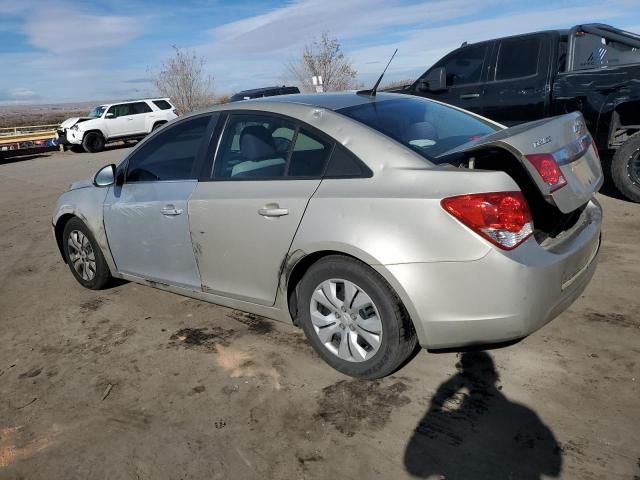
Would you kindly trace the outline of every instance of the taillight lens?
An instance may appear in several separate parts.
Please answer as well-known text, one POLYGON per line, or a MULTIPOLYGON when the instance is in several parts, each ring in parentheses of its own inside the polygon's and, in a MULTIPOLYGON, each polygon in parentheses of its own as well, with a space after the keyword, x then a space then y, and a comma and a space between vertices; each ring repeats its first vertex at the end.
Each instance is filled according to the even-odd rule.
POLYGON ((558 190, 567 184, 567 180, 562 173, 558 164, 552 154, 532 154, 530 155, 526 155, 527 160, 532 164, 543 180, 550 188, 551 192, 558 190))
POLYGON ((520 191, 508 192, 482 193, 464 195, 445 198, 440 202, 443 208, 466 226, 502 249, 510 250, 516 247, 526 240, 533 232, 533 224, 530 210, 525 198, 520 191))

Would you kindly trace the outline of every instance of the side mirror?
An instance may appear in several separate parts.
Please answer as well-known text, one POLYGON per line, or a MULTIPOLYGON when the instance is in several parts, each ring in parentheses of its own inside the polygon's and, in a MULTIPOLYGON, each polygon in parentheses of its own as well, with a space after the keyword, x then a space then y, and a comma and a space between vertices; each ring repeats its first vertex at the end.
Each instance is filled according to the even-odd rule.
POLYGON ((93 180, 93 184, 98 187, 107 187, 113 185, 115 182, 115 171, 116 167, 113 163, 100 169, 95 175, 93 180))
POLYGON ((105 119, 111 119, 115 118, 115 114, 110 112, 105 115, 105 119))
POLYGON ((447 89, 446 82, 446 69, 443 67, 439 67, 431 70, 419 83, 418 88, 422 91, 427 91, 434 92, 443 91, 447 89))

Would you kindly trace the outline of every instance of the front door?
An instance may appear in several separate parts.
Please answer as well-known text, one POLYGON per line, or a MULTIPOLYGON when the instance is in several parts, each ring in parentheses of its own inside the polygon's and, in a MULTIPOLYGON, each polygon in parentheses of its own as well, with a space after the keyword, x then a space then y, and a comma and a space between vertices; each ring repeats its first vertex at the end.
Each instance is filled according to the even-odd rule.
POLYGON ((195 117, 177 123, 149 140, 136 149, 128 159, 124 184, 110 189, 104 204, 104 220, 107 237, 118 271, 162 283, 200 289, 200 280, 189 228, 188 201, 197 186, 196 171, 200 168, 199 161, 208 142, 212 115, 208 114, 195 117))
POLYGON ((428 90, 419 90, 422 81, 418 80, 417 94, 462 108, 478 114, 483 114, 484 98, 484 80, 486 76, 486 68, 491 48, 491 42, 486 42, 458 49, 442 59, 421 77, 421 80, 426 77, 433 68, 444 67, 446 71, 446 90, 433 92, 428 90))
POLYGON ((318 186, 333 143, 321 135, 286 119, 261 113, 249 114, 236 114, 229 117, 212 170, 207 181, 200 181, 189 202, 190 222, 195 249, 200 252, 198 262, 204 291, 215 294, 269 306, 274 304, 282 267, 309 200, 318 186))

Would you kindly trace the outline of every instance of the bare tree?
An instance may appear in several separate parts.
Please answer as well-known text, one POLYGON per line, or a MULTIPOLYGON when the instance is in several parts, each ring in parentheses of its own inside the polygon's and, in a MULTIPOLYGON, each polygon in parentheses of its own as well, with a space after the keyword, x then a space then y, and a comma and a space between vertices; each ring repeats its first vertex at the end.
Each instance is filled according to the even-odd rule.
POLYGON ((322 76, 325 91, 337 91, 355 88, 357 73, 349 59, 343 54, 339 41, 335 38, 329 36, 328 32, 324 32, 319 39, 315 39, 304 47, 301 60, 290 62, 287 66, 287 74, 296 79, 303 89, 311 92, 314 88, 312 84, 312 76, 322 76))
POLYGON ((187 113, 211 104, 214 100, 213 85, 213 77, 204 72, 205 59, 196 56, 194 52, 182 50, 174 45, 175 54, 163 64, 160 71, 156 76, 154 82, 157 89, 161 95, 169 97, 180 113, 187 113))

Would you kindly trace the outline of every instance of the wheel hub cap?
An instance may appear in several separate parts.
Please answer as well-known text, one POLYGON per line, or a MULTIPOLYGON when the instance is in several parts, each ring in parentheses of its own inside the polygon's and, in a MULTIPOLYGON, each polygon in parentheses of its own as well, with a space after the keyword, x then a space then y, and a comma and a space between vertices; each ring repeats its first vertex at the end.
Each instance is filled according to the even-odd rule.
POLYGON ((69 258, 75 271, 86 281, 92 281, 96 274, 96 266, 95 255, 91 244, 88 238, 79 230, 75 230, 70 233, 68 240, 68 244, 69 258))
POLYGON ((311 320, 315 331, 323 346, 333 354, 344 360, 352 362, 361 362, 369 359, 375 355, 380 346, 382 338, 382 323, 377 308, 368 294, 353 282, 341 279, 331 279, 323 282, 315 288, 310 304, 311 320))

